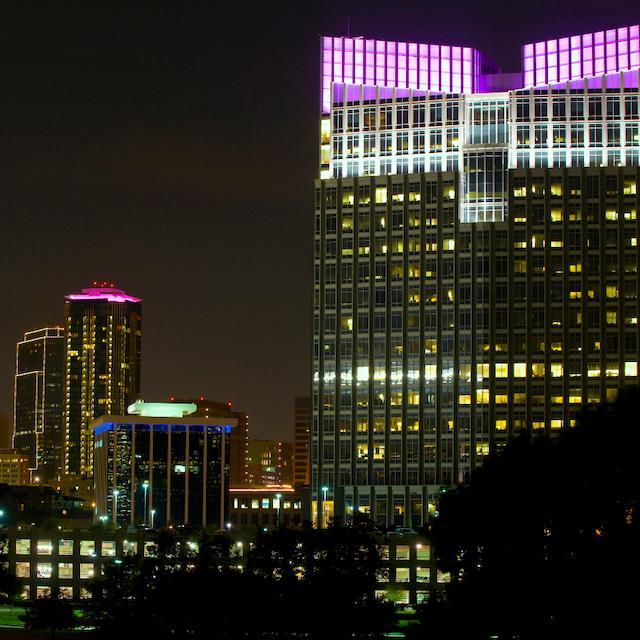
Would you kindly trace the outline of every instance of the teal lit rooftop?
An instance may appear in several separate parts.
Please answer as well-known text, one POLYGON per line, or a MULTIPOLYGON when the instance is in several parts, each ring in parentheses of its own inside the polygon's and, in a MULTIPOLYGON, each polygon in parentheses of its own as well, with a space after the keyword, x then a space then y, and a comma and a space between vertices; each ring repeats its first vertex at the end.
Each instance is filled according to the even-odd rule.
POLYGON ((150 417, 181 418, 195 413, 197 409, 197 405, 193 403, 159 402, 146 402, 139 400, 129 406, 127 410, 129 414, 150 417))

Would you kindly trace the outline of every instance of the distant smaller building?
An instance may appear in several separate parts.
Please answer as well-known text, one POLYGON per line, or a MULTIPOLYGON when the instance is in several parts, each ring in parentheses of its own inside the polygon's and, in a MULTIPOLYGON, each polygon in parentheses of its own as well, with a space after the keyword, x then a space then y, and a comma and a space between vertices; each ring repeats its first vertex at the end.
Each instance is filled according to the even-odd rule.
POLYGON ((0 484, 0 509, 2 513, 0 520, 0 525, 32 525, 39 526, 45 523, 51 524, 60 523, 72 528, 92 525, 93 515, 90 506, 85 506, 85 501, 79 498, 67 496, 49 486, 37 485, 18 485, 0 484))
POLYGON ((238 527, 252 527, 269 530, 281 527, 299 527, 303 524, 305 517, 304 495, 290 486, 248 487, 232 487, 229 492, 229 520, 233 528, 238 527))
POLYGON ((207 418, 193 415, 198 408, 192 403, 148 403, 140 401, 129 406, 130 415, 102 416, 91 423, 94 433, 94 472, 96 507, 96 518, 119 524, 139 525, 156 528, 171 524, 187 524, 198 527, 215 526, 222 529, 227 521, 229 476, 230 442, 231 432, 236 423, 234 418, 212 415, 207 418))
POLYGON ((308 486, 310 483, 310 438, 311 416, 311 397, 300 396, 295 398, 294 403, 294 442, 293 463, 294 487, 308 486))
POLYGON ((29 458, 26 454, 19 453, 12 449, 0 449, 0 483, 5 483, 11 485, 27 485, 30 483, 29 458))
POLYGON ((249 441, 249 458, 248 462, 249 478, 249 484, 253 486, 288 485, 293 485, 293 443, 284 441, 263 439, 254 439, 249 441))

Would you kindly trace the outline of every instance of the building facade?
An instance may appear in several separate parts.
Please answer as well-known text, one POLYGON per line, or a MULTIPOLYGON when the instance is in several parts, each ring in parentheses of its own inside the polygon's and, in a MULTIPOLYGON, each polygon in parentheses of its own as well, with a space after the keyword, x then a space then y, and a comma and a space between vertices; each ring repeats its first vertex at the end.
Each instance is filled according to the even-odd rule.
POLYGON ((64 424, 64 473, 90 477, 93 473, 93 432, 89 426, 92 420, 103 415, 121 415, 126 413, 127 407, 138 399, 140 390, 141 326, 141 300, 128 294, 109 283, 93 283, 92 287, 83 289, 81 293, 66 296, 66 322, 64 424))
POLYGON ((293 476, 294 486, 299 487, 310 485, 310 462, 311 420, 311 397, 296 397, 294 401, 294 441, 293 464, 293 476))
POLYGON ((255 486, 260 485, 264 486, 273 485, 293 485, 293 446, 291 442, 265 439, 252 439, 249 443, 249 455, 248 459, 249 483, 255 486))
POLYGON ((17 343, 14 394, 14 424, 13 445, 16 451, 28 457, 28 466, 35 481, 46 482, 59 475, 62 464, 63 429, 62 425, 64 370, 64 353, 65 343, 64 328, 52 327, 26 332, 22 340, 17 343))
POLYGON ((216 526, 219 530, 225 527, 228 514, 230 439, 235 422, 232 418, 211 416, 205 420, 200 417, 194 417, 197 407, 193 404, 137 402, 129 408, 130 416, 103 416, 93 421, 95 451, 94 460, 95 467, 94 478, 97 520, 105 519, 116 524, 140 525, 156 528, 171 524, 178 525, 187 524, 197 527, 216 526))
POLYGON ((249 417, 246 413, 233 410, 231 402, 223 402, 208 400, 203 395, 196 398, 182 399, 170 398, 170 402, 187 403, 194 403, 197 408, 193 416, 208 418, 214 416, 218 418, 227 417, 235 421, 236 426, 232 429, 230 447, 230 485, 235 486, 249 483, 248 459, 249 439, 249 417))
POLYGON ((0 449, 0 484, 15 485, 28 485, 30 481, 29 456, 15 450, 0 449))
POLYGON ((233 528, 250 528, 254 530, 270 530, 282 527, 289 528, 299 528, 307 518, 307 513, 305 512, 304 495, 290 486, 285 485, 281 486, 259 487, 232 487, 229 492, 230 512, 229 522, 233 528))
POLYGON ((434 509, 441 488, 464 482, 488 453, 519 433, 552 433, 571 426, 584 405, 612 399, 623 386, 638 383, 638 272, 639 32, 638 26, 524 45, 522 74, 486 73, 467 64, 475 55, 465 48, 326 37, 322 39, 323 78, 320 177, 316 182, 313 335, 312 506, 317 524, 350 517, 356 510, 384 525, 420 526, 434 509), (459 75, 468 68, 476 80, 460 84, 459 75))

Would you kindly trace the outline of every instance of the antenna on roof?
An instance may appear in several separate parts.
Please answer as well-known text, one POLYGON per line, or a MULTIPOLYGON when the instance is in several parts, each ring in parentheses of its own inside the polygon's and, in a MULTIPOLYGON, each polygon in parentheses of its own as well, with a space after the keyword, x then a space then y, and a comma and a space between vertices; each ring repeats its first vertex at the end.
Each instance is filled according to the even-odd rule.
POLYGON ((347 37, 350 37, 350 16, 347 16, 347 37))

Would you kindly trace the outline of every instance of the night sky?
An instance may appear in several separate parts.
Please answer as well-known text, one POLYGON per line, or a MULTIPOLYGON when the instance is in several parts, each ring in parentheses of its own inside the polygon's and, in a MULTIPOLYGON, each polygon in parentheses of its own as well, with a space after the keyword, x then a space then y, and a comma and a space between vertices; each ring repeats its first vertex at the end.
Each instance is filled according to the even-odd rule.
POLYGON ((229 3, 213 2, 83 2, 4 0, 0 8, 0 284, 5 305, 0 316, 0 411, 11 414, 16 341, 25 330, 63 322, 63 296, 98 279, 108 280, 144 299, 142 392, 147 401, 192 394, 232 402, 235 408, 248 412, 253 436, 291 438, 294 395, 308 393, 310 376, 310 329, 313 181, 317 165, 319 33, 346 35, 348 14, 351 35, 475 46, 492 56, 504 70, 519 70, 520 45, 535 40, 639 22, 638 2, 555 1, 353 2, 229 3))

